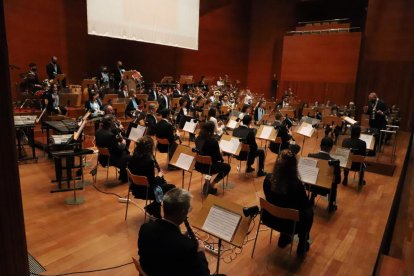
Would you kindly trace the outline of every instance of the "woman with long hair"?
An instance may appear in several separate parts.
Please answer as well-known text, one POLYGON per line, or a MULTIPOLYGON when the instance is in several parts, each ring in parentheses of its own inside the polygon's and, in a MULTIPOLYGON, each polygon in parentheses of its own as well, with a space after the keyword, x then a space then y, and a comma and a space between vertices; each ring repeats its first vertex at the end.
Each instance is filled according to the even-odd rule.
POLYGON ((195 166, 196 170, 204 174, 211 174, 209 175, 217 174, 214 180, 210 183, 206 182, 203 187, 203 194, 217 194, 217 188, 214 186, 221 181, 229 173, 231 168, 229 164, 225 163, 222 157, 219 146, 218 142, 215 138, 214 134, 214 130, 215 126, 213 122, 208 121, 202 125, 200 133, 195 142, 198 151, 200 155, 207 156, 211 156, 212 162, 211 169, 209 165, 202 164, 197 162, 195 166))
MULTIPOLYGON (((272 174, 268 174, 264 181, 263 188, 266 199, 270 203, 279 207, 299 210, 299 221, 296 227, 296 231, 299 237, 299 244, 297 250, 298 256, 304 256, 309 249, 309 244, 308 240, 313 221, 313 208, 306 194, 304 186, 298 175, 297 162, 296 156, 290 149, 284 149, 280 154, 278 159, 275 163, 272 174)), ((292 231, 292 224, 288 221, 277 218, 264 211, 262 217, 263 222, 269 226, 273 226, 277 229, 282 229, 277 246, 283 248, 293 241, 289 235, 292 231)))

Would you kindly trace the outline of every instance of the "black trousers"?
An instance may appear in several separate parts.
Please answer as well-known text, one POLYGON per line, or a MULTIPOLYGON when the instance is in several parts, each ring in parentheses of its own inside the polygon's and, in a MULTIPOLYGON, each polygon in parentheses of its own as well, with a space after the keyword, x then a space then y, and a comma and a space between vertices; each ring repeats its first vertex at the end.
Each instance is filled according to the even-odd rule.
POLYGON ((265 154, 263 149, 258 149, 255 151, 250 151, 248 156, 247 165, 249 167, 251 167, 252 166, 254 162, 256 157, 260 158, 259 159, 259 166, 258 171, 262 171, 264 168, 264 164, 265 154))
POLYGON ((214 184, 218 183, 230 173, 231 167, 229 164, 222 162, 214 162, 211 167, 210 169, 208 165, 196 164, 196 167, 195 165, 196 170, 204 174, 208 174, 212 175, 217 174, 217 175, 213 181, 214 184))
MULTIPOLYGON (((365 169, 363 165, 362 170, 359 171, 359 176, 358 185, 362 185, 363 184, 364 176, 365 169)), ((344 181, 348 182, 349 169, 344 169, 344 181)))

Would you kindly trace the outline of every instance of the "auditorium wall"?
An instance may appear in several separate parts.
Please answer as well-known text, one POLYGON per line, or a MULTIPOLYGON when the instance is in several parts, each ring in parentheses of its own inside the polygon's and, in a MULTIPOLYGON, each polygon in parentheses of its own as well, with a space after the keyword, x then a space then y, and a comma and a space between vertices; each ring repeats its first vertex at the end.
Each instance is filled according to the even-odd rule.
POLYGON ((401 125, 403 129, 412 131, 414 127, 414 112, 412 111, 414 104, 414 25, 412 21, 414 17, 414 4, 412 0, 395 0, 391 1, 383 0, 370 0, 369 2, 365 36, 361 53, 361 59, 358 76, 356 95, 355 95, 357 106, 361 107, 366 103, 368 95, 370 91, 376 91, 380 98, 384 99, 389 106, 396 104, 401 108, 401 114, 402 118, 401 125))
MULTIPOLYGON (((100 66, 104 64, 112 68, 117 60, 122 60, 126 68, 136 68, 141 71, 147 81, 158 81, 165 75, 179 76, 186 73, 193 74, 197 81, 201 75, 221 75, 228 74, 231 78, 239 80, 246 85, 248 46, 248 27, 250 23, 250 0, 232 1, 221 1, 225 4, 205 9, 200 18, 199 34, 199 51, 194 51, 159 45, 87 35, 86 0, 42 1, 16 0, 6 0, 5 5, 7 34, 9 45, 9 57, 10 63, 21 68, 12 70, 11 74, 14 96, 18 96, 16 85, 19 81, 19 74, 27 71, 27 64, 33 61, 38 64, 39 78, 46 78, 45 67, 52 55, 58 56, 62 69, 67 75, 70 83, 80 84, 82 79, 97 74, 100 66)), ((201 0, 201 6, 208 2, 201 0)), ((137 11, 137 16, 144 11, 137 11)))

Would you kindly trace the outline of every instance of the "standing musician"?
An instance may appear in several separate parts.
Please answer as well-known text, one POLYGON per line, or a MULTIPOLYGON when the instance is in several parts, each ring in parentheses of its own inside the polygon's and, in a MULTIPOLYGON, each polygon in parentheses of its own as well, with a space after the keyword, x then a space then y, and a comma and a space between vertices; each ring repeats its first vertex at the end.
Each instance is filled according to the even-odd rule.
POLYGON ((166 193, 163 198, 163 204, 164 218, 149 222, 142 225, 139 231, 138 242, 138 254, 140 258, 140 263, 145 273, 153 276, 176 275, 189 275, 206 276, 210 275, 208 264, 204 251, 204 246, 202 242, 197 240, 188 223, 186 224, 188 235, 181 234, 180 226, 186 219, 191 209, 191 201, 192 197, 190 193, 182 189, 174 188, 166 193))
POLYGON ((256 142, 255 135, 255 130, 250 127, 252 123, 252 117, 249 115, 245 115, 242 120, 242 124, 233 131, 233 136, 240 138, 244 144, 248 144, 250 147, 250 151, 247 153, 240 153, 239 158, 245 159, 247 154, 247 164, 246 173, 253 172, 255 170, 252 166, 257 156, 259 159, 259 166, 257 174, 258 177, 265 176, 266 172, 264 171, 264 167, 265 155, 263 149, 259 149, 256 142))
MULTIPOLYGON (((51 61, 46 67, 46 72, 49 80, 53 80, 57 75, 62 74, 62 71, 60 66, 57 62, 58 58, 55 56, 54 55, 51 59, 51 61)), ((62 87, 66 87, 66 79, 62 80, 62 87)))
POLYGON ((170 109, 170 102, 168 92, 166 88, 163 88, 161 94, 158 99, 159 107, 163 109, 170 109))
POLYGON ((364 112, 369 115, 370 115, 369 123, 370 127, 378 130, 379 131, 386 128, 386 115, 388 114, 389 110, 386 104, 381 100, 377 97, 376 93, 372 92, 369 94, 368 101, 368 106, 364 106, 364 112))
POLYGON ((152 85, 151 89, 149 89, 148 94, 148 100, 151 101, 158 101, 158 89, 155 82, 153 82, 152 85))
POLYGON ((177 83, 172 95, 174 99, 175 98, 179 98, 183 96, 182 90, 181 92, 180 89, 180 83, 177 83))
POLYGON ((98 76, 99 87, 105 89, 109 88, 109 83, 110 79, 107 67, 107 66, 102 65, 104 66, 101 66, 101 71, 99 75, 98 76))
POLYGON ((119 90, 121 88, 122 82, 123 74, 125 71, 124 67, 123 69, 123 65, 122 61, 117 61, 115 69, 113 73, 114 79, 114 88, 115 90, 119 90))

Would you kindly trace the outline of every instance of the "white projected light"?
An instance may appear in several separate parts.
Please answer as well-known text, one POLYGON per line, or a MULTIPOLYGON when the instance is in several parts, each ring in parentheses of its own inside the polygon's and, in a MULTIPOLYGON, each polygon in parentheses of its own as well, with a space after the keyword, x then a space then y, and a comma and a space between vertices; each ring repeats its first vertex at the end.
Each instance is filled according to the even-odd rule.
POLYGON ((199 0, 87 0, 87 8, 88 34, 132 40, 192 49, 198 50, 199 4, 199 0))

